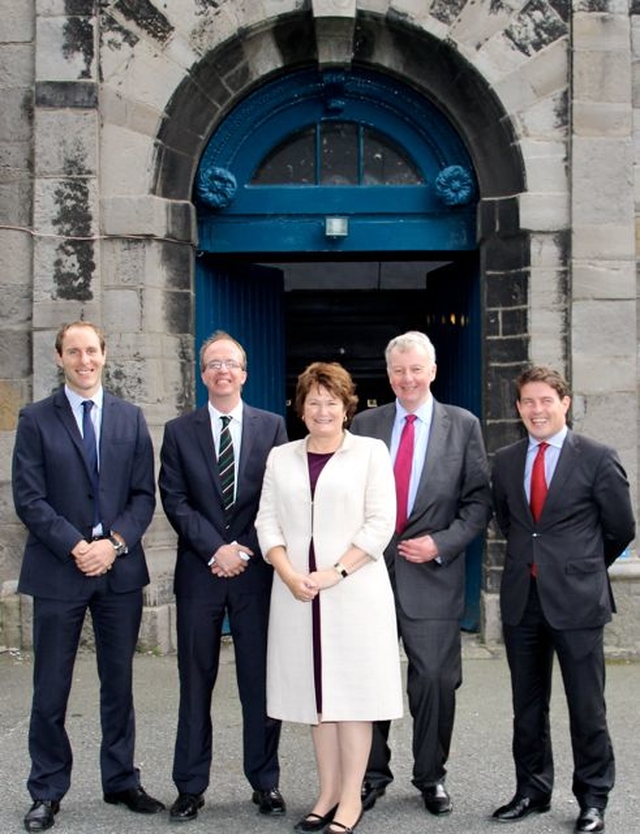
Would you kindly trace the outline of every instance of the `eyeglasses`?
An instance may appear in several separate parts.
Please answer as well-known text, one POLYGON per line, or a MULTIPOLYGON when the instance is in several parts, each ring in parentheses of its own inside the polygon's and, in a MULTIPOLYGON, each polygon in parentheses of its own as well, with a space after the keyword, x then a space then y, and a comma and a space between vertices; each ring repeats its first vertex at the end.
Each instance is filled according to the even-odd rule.
POLYGON ((207 370, 214 370, 216 371, 224 369, 232 371, 243 369, 243 365, 235 360, 229 359, 231 360, 213 360, 206 363, 205 368, 207 370))

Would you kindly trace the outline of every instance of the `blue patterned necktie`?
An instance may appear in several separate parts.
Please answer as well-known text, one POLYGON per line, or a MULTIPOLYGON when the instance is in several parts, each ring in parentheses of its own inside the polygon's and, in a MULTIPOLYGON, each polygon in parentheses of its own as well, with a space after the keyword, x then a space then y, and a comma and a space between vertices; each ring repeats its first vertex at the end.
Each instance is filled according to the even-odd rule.
POLYGON ((90 474, 94 492, 94 513, 93 524, 94 528, 100 523, 101 519, 99 500, 99 479, 97 445, 97 440, 91 416, 91 411, 94 405, 93 400, 85 400, 82 402, 83 410, 83 450, 90 474))

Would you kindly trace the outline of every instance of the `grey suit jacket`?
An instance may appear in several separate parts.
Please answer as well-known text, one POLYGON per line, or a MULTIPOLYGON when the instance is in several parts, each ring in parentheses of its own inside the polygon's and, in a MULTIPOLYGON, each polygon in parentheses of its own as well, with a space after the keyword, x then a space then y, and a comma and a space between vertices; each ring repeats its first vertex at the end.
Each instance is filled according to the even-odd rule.
MULTIPOLYGON (((64 390, 60 389, 50 397, 26 407, 20 413, 13 458, 13 491, 16 510, 29 532, 18 587, 22 593, 62 600, 70 600, 91 593, 95 580, 82 574, 69 552, 82 539, 91 538, 93 519, 93 486, 83 452, 81 436, 64 390)), ((155 506, 154 460, 151 440, 141 409, 105 391, 100 443, 100 502, 104 531, 115 530, 123 536, 129 548, 129 554, 117 560, 108 576, 110 590, 127 593, 148 584, 149 580, 141 539, 152 518, 155 506)))
MULTIPOLYGON (((464 611, 465 577, 464 548, 485 529, 491 515, 491 500, 488 467, 479 421, 470 412, 454 406, 444 405, 434 400, 434 410, 426 458, 414 506, 401 539, 409 539, 431 534, 438 548, 440 560, 417 565, 397 556, 397 536, 393 538, 385 553, 398 603, 406 615, 413 619, 459 619, 464 611)), ((350 429, 354 433, 380 438, 389 446, 396 412, 395 402, 357 414, 350 429)))
POLYGON ((615 451, 607 446, 569 431, 564 442, 541 515, 537 523, 533 519, 524 488, 524 472, 528 442, 527 438, 499 450, 494 457, 492 485, 496 519, 508 543, 501 586, 501 609, 503 624, 516 625, 520 622, 528 597, 532 562, 536 563, 538 593, 545 616, 552 627, 558 629, 575 629, 601 626, 610 619, 614 608, 607 569, 635 536, 635 524, 626 475, 615 451))

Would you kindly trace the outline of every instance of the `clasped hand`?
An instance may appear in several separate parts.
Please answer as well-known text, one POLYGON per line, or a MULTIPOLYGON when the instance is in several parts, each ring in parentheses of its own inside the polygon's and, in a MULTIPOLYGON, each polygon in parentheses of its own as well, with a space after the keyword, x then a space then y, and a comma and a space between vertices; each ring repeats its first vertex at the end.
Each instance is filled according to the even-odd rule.
POLYGON ((295 598, 304 602, 310 602, 317 596, 320 591, 330 588, 337 584, 341 580, 337 573, 333 568, 323 570, 315 571, 309 574, 295 573, 288 582, 288 586, 295 598))
POLYGON ((71 552, 77 566, 82 573, 89 577, 94 577, 103 575, 111 568, 116 557, 114 547, 108 539, 100 539, 95 541, 89 542, 82 540, 75 546, 71 552))
POLYGON ((216 576, 224 578, 231 578, 239 575, 246 570, 248 563, 247 558, 243 559, 241 555, 249 556, 253 555, 253 551, 246 546, 234 542, 229 544, 225 544, 218 548, 214 555, 214 559, 211 565, 211 572, 216 576))

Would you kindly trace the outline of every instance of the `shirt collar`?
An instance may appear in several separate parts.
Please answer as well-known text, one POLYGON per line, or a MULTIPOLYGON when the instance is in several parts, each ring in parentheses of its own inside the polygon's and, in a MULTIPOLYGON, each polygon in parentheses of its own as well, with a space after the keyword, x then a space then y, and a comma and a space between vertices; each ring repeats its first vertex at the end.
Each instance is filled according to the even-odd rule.
POLYGON ((404 408, 398 399, 396 399, 396 421, 402 423, 408 414, 411 413, 415 414, 417 418, 425 424, 429 424, 432 419, 434 398, 431 394, 426 401, 414 412, 409 412, 404 408))
POLYGON ((230 416, 232 420, 236 420, 240 423, 242 422, 243 406, 243 402, 241 399, 236 406, 229 412, 222 412, 217 409, 208 400, 208 408, 211 419, 215 422, 219 422, 220 418, 224 416, 230 416))
MULTIPOLYGON (((568 431, 568 427, 565 424, 560 431, 546 440, 548 444, 557 448, 561 449, 568 431)), ((529 443, 528 450, 537 449, 542 441, 539 440, 529 435, 529 443)))
POLYGON ((104 397, 104 390, 101 385, 92 397, 84 397, 75 392, 65 383, 64 390, 65 394, 71 406, 74 411, 80 409, 82 403, 90 398, 98 409, 102 409, 104 397))

